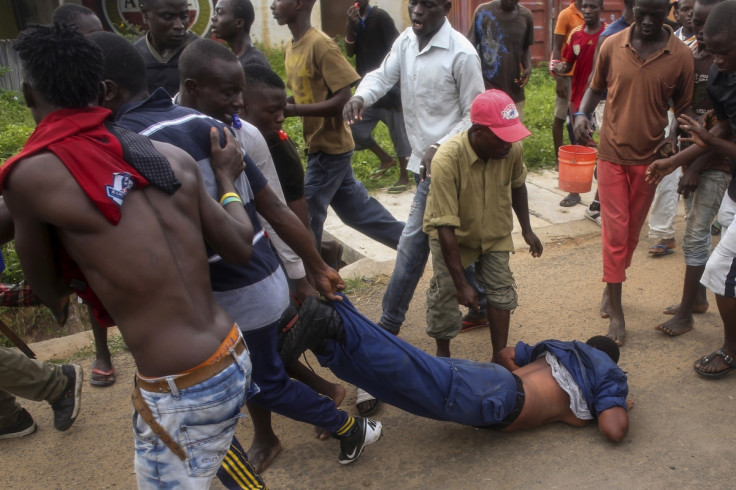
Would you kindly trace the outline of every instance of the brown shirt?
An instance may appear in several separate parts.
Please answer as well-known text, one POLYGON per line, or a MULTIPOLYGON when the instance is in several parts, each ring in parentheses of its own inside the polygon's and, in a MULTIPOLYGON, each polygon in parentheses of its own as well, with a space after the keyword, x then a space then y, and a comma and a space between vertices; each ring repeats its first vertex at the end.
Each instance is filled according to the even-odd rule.
MULTIPOLYGON (((296 104, 312 104, 326 100, 337 91, 358 81, 360 77, 344 57, 335 42, 320 30, 313 27, 300 39, 287 44, 285 51, 285 65, 287 80, 287 85, 292 92, 296 104)), ((330 154, 340 154, 353 150, 354 144, 351 133, 340 114, 332 117, 302 117, 303 133, 308 155, 319 151, 330 154)))
POLYGON ((630 42, 634 25, 606 39, 601 47, 590 88, 599 94, 608 89, 606 108, 598 149, 599 158, 623 165, 646 165, 658 158, 656 150, 664 138, 664 130, 668 123, 667 111, 671 100, 676 114, 680 114, 691 105, 694 85, 694 60, 691 50, 677 38, 669 27, 665 25, 670 37, 664 48, 653 54, 644 62, 630 42))

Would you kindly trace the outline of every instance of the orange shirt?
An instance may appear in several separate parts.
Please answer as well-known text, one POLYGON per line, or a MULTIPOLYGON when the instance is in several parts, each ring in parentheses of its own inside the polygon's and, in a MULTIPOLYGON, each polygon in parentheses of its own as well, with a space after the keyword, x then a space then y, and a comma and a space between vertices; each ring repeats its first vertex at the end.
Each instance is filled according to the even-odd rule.
POLYGON ((664 138, 664 129, 668 123, 667 111, 671 100, 676 114, 680 114, 691 105, 694 87, 694 58, 690 49, 676 37, 668 26, 664 26, 671 36, 664 48, 650 56, 646 61, 642 60, 630 41, 634 25, 606 39, 601 46, 590 88, 598 93, 608 92, 598 150, 599 157, 614 163, 625 165, 640 165, 649 164, 657 158, 656 150, 664 138))
MULTIPOLYGON (((560 50, 560 54, 564 53, 567 46, 567 40, 572 30, 576 27, 584 24, 584 19, 582 15, 576 7, 573 0, 570 5, 559 13, 555 27, 554 34, 563 36, 564 40, 560 50)), ((571 77, 574 71, 574 66, 569 72, 564 75, 571 77)))

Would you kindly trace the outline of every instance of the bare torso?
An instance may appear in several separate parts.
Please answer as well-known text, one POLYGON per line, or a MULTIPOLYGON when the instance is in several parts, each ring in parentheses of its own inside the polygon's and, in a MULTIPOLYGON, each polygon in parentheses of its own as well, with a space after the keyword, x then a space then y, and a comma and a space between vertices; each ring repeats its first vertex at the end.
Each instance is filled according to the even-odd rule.
MULTIPOLYGON (((174 374, 195 366, 208 358, 217 348, 232 326, 232 321, 215 302, 211 293, 201 214, 203 186, 194 161, 182 151, 166 144, 156 144, 157 149, 167 157, 182 187, 171 196, 151 186, 129 192, 122 205, 122 218, 114 227, 90 201, 60 161, 48 152, 21 161, 6 182, 5 197, 16 221, 16 243, 24 269, 44 268, 44 264, 34 265, 33 258, 51 250, 55 234, 84 273, 89 283, 118 325, 141 373, 153 377, 174 374), (49 250, 39 250, 27 242, 42 241, 49 242, 49 250), (32 187, 22 184, 26 180, 33 183, 32 187), (15 194, 15 207, 10 206, 15 194), (27 216, 24 207, 31 207, 27 216)), ((33 288, 55 280, 55 271, 26 270, 33 288)))
POLYGON ((521 415, 504 431, 511 431, 531 428, 554 422, 561 422, 578 427, 587 425, 590 421, 578 419, 570 409, 570 399, 568 394, 561 388, 552 375, 551 369, 544 357, 542 357, 512 372, 522 379, 525 393, 525 400, 521 415))

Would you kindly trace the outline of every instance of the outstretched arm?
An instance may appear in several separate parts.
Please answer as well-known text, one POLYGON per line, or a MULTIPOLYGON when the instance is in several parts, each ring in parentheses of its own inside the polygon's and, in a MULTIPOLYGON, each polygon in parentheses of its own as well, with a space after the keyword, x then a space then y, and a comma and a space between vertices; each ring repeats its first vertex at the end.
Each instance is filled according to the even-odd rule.
POLYGON ((303 104, 287 103, 284 112, 285 117, 301 116, 314 117, 328 117, 339 116, 343 114, 343 109, 346 104, 351 98, 351 86, 346 86, 336 92, 324 101, 310 104, 303 104))
POLYGON ((317 289, 329 300, 333 301, 343 299, 335 293, 345 288, 345 284, 337 272, 324 263, 315 246, 313 237, 310 232, 297 217, 276 195, 267 184, 255 197, 256 209, 271 225, 278 235, 302 260, 312 275, 317 289))
POLYGON ((607 438, 610 442, 620 442, 627 435, 629 426, 628 415, 625 409, 621 407, 613 407, 600 413, 598 417, 598 426, 600 430, 607 438))

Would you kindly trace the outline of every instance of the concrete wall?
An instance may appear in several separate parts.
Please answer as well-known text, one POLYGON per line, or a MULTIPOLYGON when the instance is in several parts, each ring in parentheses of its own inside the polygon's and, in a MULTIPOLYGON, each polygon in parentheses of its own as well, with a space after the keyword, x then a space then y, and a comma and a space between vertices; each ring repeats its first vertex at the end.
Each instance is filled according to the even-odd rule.
MULTIPOLYGON (((279 26, 273 18, 270 8, 272 0, 252 0, 255 10, 255 21, 251 30, 252 37, 256 40, 269 47, 277 47, 289 40, 291 36, 287 26, 279 26)), ((400 31, 404 30, 409 24, 407 2, 403 0, 372 0, 371 5, 377 6, 385 10, 391 15, 400 31)), ((321 1, 329 2, 335 0, 318 0, 315 5, 312 16, 312 25, 322 28, 321 15, 321 1)))

